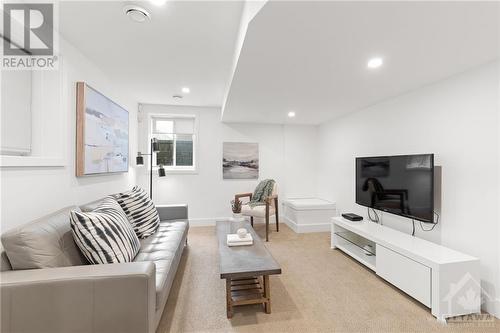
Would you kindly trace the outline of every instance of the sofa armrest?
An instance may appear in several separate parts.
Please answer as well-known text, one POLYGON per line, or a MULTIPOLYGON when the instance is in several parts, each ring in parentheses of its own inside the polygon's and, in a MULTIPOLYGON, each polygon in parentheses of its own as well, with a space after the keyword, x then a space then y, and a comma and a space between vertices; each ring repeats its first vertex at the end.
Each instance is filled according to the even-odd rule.
POLYGON ((0 273, 1 313, 1 332, 149 332, 155 332, 155 322, 156 294, 155 285, 155 265, 151 262, 131 262, 133 263, 76 266, 42 269, 7 271, 0 273))
POLYGON ((174 205, 157 205, 156 207, 161 221, 174 220, 184 220, 188 219, 188 206, 185 204, 176 204, 174 205))

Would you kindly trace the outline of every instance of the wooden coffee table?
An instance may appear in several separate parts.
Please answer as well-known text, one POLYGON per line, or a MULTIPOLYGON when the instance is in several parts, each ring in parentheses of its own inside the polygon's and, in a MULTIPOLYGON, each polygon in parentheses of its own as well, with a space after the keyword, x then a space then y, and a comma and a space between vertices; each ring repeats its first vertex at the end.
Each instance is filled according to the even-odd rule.
POLYGON ((226 292, 227 318, 233 317, 233 307, 236 306, 252 304, 263 304, 266 313, 271 313, 271 307, 269 275, 281 274, 281 268, 269 252, 251 226, 249 222, 217 221, 216 228, 219 243, 220 279, 226 279, 226 292), (233 247, 228 247, 226 240, 227 234, 234 234, 240 228, 246 228, 252 235, 254 241, 253 245, 233 247))

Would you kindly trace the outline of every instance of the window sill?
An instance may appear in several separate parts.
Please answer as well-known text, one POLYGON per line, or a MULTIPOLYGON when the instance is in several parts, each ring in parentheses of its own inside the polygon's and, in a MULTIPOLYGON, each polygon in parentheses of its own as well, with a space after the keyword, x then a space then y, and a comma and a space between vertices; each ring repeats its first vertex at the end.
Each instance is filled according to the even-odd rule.
MULTIPOLYGON (((167 177, 170 175, 178 174, 182 174, 193 175, 198 174, 198 171, 195 169, 171 169, 165 168, 166 176, 167 177)), ((158 168, 157 167, 153 167, 153 176, 158 176, 157 172, 158 168)), ((147 168, 147 174, 149 174, 150 170, 151 169, 147 168)))
POLYGON ((180 169, 169 169, 165 168, 166 176, 168 177, 169 174, 198 174, 198 171, 195 169, 184 169, 186 170, 180 169))
POLYGON ((18 156, 2 155, 0 158, 0 167, 65 167, 67 164, 65 159, 61 157, 52 157, 30 156, 18 156))

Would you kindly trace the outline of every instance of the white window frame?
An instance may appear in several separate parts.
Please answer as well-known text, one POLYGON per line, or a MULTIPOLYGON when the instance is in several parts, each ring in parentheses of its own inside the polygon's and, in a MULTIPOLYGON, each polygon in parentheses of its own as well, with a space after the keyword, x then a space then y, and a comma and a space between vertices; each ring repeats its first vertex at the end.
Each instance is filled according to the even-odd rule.
MULTIPOLYGON (((182 119, 180 118, 190 119, 194 119, 194 128, 192 136, 193 142, 193 166, 175 166, 176 158, 176 145, 174 140, 173 151, 173 158, 174 166, 164 166, 168 177, 168 174, 196 174, 198 169, 197 166, 198 157, 197 159, 198 145, 198 116, 195 114, 174 114, 156 113, 154 114, 148 114, 148 140, 147 145, 150 146, 151 139, 155 137, 154 128, 155 124, 155 120, 159 119, 168 121, 169 120, 182 119)), ((156 158, 153 158, 153 168, 155 171, 158 167, 156 164, 156 158)))

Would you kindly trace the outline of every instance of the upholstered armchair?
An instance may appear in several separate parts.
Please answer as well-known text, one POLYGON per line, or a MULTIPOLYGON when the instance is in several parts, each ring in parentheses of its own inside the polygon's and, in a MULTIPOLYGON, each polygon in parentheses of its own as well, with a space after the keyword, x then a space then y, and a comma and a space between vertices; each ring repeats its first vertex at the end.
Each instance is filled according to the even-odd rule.
MULTIPOLYGON (((243 204, 242 207, 241 212, 243 216, 249 216, 253 227, 254 217, 259 218, 265 218, 266 230, 266 241, 270 240, 269 239, 269 223, 270 217, 275 216, 276 226, 276 231, 279 232, 278 200, 278 195, 277 186, 275 182, 273 189, 272 195, 266 198, 264 205, 259 205, 252 207, 247 203, 243 204)), ((253 193, 247 193, 235 194, 235 200, 238 200, 242 198, 246 198, 252 199, 253 193)))

